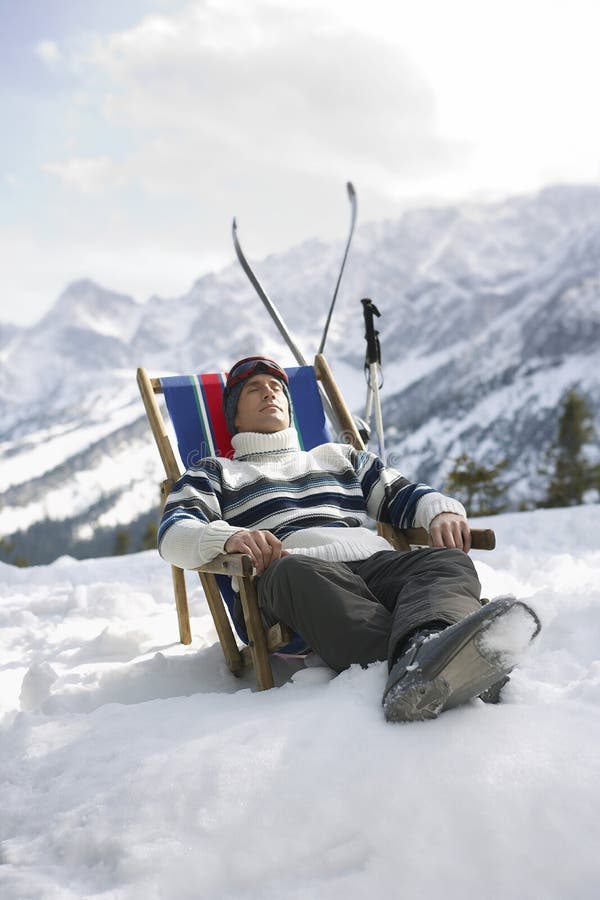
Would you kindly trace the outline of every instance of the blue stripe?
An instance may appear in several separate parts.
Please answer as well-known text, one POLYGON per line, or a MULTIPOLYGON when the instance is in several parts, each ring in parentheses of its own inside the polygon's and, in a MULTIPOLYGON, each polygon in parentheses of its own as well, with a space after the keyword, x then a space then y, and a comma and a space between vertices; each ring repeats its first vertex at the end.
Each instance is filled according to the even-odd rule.
POLYGON ((366 500, 368 500, 373 488, 379 481, 384 467, 381 461, 377 457, 373 457, 365 471, 360 474, 362 489, 366 500))
POLYGON ((420 484, 416 485, 412 484, 404 487, 392 501, 391 505, 392 521, 401 528, 413 527, 417 503, 421 497, 428 493, 434 492, 433 488, 420 484))
POLYGON ((312 366, 286 368, 289 381, 288 387, 292 401, 299 432, 304 450, 309 450, 324 443, 331 442, 331 437, 326 421, 314 371, 312 366))
POLYGON ((170 516, 174 510, 192 511, 197 510, 208 521, 215 521, 220 515, 220 511, 215 511, 210 504, 205 502, 200 497, 193 497, 182 500, 168 503, 165 507, 163 515, 170 516))
POLYGON ((309 475, 301 475, 294 479, 277 481, 268 477, 262 477, 235 490, 224 486, 221 500, 224 510, 231 510, 251 501, 255 498, 265 497, 271 494, 278 496, 288 495, 297 497, 310 491, 309 502, 319 502, 321 494, 315 496, 315 488, 322 492, 332 493, 338 490, 340 496, 347 495, 349 491, 353 491, 356 496, 362 496, 361 487, 353 473, 349 471, 338 475, 331 473, 322 473, 316 477, 309 475))
MULTIPOLYGON (((225 520, 232 525, 251 530, 265 520, 274 516, 293 516, 296 522, 299 513, 314 509, 314 515, 323 515, 318 511, 322 505, 329 505, 335 511, 325 514, 328 519, 341 518, 349 512, 356 513, 364 520, 366 515, 362 496, 342 498, 338 495, 326 494, 319 496, 319 502, 315 504, 315 497, 293 499, 282 497, 275 502, 272 498, 265 502, 254 505, 245 512, 231 515, 229 510, 224 510, 225 520)), ((276 533, 278 525, 274 524, 270 529, 276 533)))
POLYGON ((277 529, 276 536, 281 540, 293 533, 309 528, 318 527, 343 528, 345 529, 359 527, 358 521, 354 517, 340 518, 329 518, 322 514, 315 514, 298 519, 291 523, 286 523, 284 526, 277 529))
POLYGON ((162 538, 169 527, 177 521, 186 520, 194 520, 202 522, 204 524, 208 524, 208 519, 196 510, 188 510, 182 511, 174 511, 166 516, 164 513, 159 526, 157 537, 157 544, 160 545, 162 538))
POLYGON ((181 490, 186 487, 202 492, 214 494, 219 498, 221 494, 221 476, 222 474, 220 470, 212 471, 208 470, 212 461, 208 461, 209 465, 205 469, 197 467, 188 470, 176 483, 171 492, 176 492, 181 490))
POLYGON ((177 442, 180 457, 186 469, 202 458, 210 455, 210 446, 199 418, 197 402, 191 376, 176 376, 161 379, 161 383, 170 418, 176 432, 177 442))

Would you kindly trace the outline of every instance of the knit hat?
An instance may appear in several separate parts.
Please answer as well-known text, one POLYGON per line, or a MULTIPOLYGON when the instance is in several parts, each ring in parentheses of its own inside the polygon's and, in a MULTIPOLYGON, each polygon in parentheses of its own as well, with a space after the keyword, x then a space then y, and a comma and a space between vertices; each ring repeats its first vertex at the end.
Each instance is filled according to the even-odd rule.
POLYGON ((281 382, 284 393, 287 399, 291 424, 292 418, 292 405, 288 387, 288 376, 284 369, 276 362, 266 357, 257 356, 242 359, 235 363, 230 370, 227 379, 226 385, 223 392, 223 410, 228 431, 231 435, 235 435, 237 430, 235 424, 238 401, 245 382, 250 377, 256 374, 267 374, 276 378, 281 382))

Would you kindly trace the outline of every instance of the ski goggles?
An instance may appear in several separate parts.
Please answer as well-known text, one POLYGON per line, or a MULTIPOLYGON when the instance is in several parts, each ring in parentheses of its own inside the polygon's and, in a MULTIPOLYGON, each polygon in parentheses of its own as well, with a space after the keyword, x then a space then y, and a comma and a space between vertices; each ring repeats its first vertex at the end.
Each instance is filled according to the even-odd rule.
POLYGON ((271 375, 281 380, 287 385, 288 383, 288 376, 284 369, 274 361, 268 358, 259 356, 245 358, 236 362, 228 374, 224 395, 224 399, 233 387, 257 372, 271 375))

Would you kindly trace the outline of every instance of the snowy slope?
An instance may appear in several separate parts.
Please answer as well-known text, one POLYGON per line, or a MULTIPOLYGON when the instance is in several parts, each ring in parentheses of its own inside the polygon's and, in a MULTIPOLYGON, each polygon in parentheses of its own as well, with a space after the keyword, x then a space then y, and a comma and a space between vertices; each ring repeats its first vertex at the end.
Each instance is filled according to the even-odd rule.
POLYGON ((168 568, 154 553, 79 562, 65 557, 51 566, 20 570, 1 565, 0 768, 1 894, 3 900, 76 900, 91 896, 122 900, 254 900, 317 897, 321 900, 361 900, 366 896, 425 898, 442 894, 449 900, 484 897, 488 900, 593 900, 600 892, 600 753, 600 548, 600 506, 495 516, 498 545, 495 553, 475 555, 485 595, 511 592, 530 597, 544 624, 543 632, 506 689, 504 702, 495 708, 476 701, 428 723, 385 725, 379 703, 385 676, 383 664, 351 669, 335 678, 324 668, 278 669, 279 688, 259 695, 248 678, 237 681, 226 671, 200 588, 190 577, 193 645, 178 645, 168 568))
MULTIPOLYGON (((406 474, 442 486, 455 458, 464 450, 489 466, 507 458, 511 505, 542 498, 544 487, 539 465, 556 429, 557 407, 567 387, 579 385, 600 418, 600 187, 555 188, 493 204, 473 204, 408 211, 399 221, 362 225, 357 231, 327 346, 327 355, 353 409, 364 410, 362 296, 372 296, 383 316, 378 320, 386 377, 383 394, 388 453, 406 474)), ((13 547, 3 558, 20 555, 32 562, 48 562, 65 550, 77 556, 110 553, 114 547, 114 528, 133 525, 138 534, 156 513, 160 462, 149 438, 133 374, 139 364, 154 372, 225 368, 233 359, 260 351, 294 363, 237 262, 221 272, 199 279, 183 298, 152 298, 143 305, 85 280, 71 285, 41 322, 29 329, 3 329, 0 335, 0 534, 9 537, 13 547)), ((317 348, 343 246, 310 240, 288 252, 255 263, 258 273, 308 357, 317 348)), ((251 235, 240 234, 251 256, 251 235)))

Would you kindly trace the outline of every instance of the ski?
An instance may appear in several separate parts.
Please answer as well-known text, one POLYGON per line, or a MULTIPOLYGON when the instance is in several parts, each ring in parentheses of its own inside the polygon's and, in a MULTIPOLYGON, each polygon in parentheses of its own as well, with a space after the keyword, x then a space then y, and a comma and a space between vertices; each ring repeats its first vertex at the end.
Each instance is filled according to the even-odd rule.
POLYGON ((246 258, 241 247, 237 234, 237 223, 234 217, 232 225, 232 232, 234 247, 239 261, 249 279, 276 325, 299 365, 304 366, 308 364, 305 358, 272 301, 271 301, 251 267, 246 258))
MULTIPOLYGON (((241 247, 237 231, 237 222, 235 216, 232 223, 232 236, 237 257, 243 269, 275 324, 298 364, 302 366, 308 365, 307 361, 273 302, 269 297, 250 265, 241 247)), ((347 190, 349 199, 351 203, 351 226, 340 271, 332 300, 319 350, 319 355, 323 352, 328 330, 351 241, 354 229, 357 211, 356 192, 351 182, 347 182, 347 190)), ((340 426, 332 406, 324 391, 319 385, 325 411, 333 426, 338 430, 340 426)))
MULTIPOLYGON (((306 366, 308 363, 275 306, 268 296, 244 255, 237 234, 237 223, 234 217, 232 227, 232 232, 234 245, 239 261, 270 315, 299 365, 306 366)), ((340 430, 340 424, 333 408, 320 383, 319 390, 325 412, 335 430, 340 430)))
POLYGON ((338 293, 354 231, 357 213, 357 201, 355 189, 351 182, 347 182, 347 191, 351 206, 351 224, 339 274, 330 306, 321 341, 318 352, 320 354, 324 352, 328 331, 338 293))

